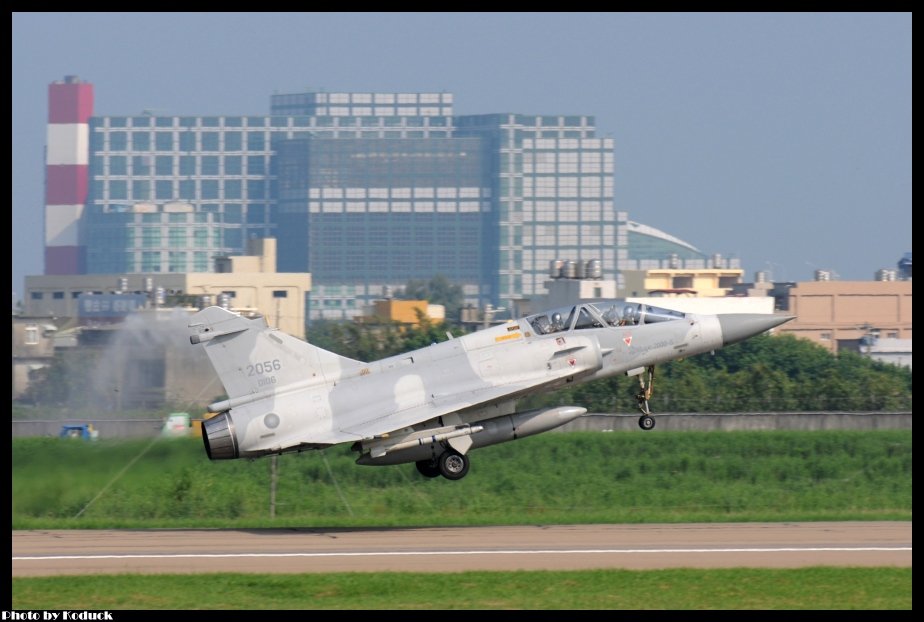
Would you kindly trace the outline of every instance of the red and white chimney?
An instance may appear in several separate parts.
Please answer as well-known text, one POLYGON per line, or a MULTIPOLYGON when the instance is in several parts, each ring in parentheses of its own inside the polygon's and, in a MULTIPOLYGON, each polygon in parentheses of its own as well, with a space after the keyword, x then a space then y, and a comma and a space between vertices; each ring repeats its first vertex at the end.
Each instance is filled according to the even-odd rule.
POLYGON ((93 111, 93 85, 82 81, 75 76, 66 76, 63 81, 57 81, 49 85, 49 112, 47 134, 45 190, 45 275, 80 274, 85 272, 85 252, 81 232, 81 220, 87 196, 88 184, 89 121, 93 111))

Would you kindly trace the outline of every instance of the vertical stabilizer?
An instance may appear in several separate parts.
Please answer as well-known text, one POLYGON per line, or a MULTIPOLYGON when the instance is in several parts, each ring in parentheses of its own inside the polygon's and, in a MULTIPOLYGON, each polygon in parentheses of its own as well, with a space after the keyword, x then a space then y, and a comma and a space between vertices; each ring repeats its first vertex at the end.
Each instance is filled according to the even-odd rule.
POLYGON ((190 317, 191 344, 202 344, 230 400, 260 393, 270 393, 296 383, 306 386, 335 381, 364 365, 360 362, 346 358, 309 344, 276 329, 269 328, 263 318, 248 319, 219 307, 209 307, 190 317))

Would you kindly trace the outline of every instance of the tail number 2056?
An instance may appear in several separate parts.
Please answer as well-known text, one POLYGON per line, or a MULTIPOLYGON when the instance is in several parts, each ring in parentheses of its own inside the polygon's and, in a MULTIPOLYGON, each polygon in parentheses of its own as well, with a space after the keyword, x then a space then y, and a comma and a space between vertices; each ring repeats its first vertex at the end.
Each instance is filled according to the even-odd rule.
POLYGON ((281 369, 282 365, 279 359, 270 360, 247 365, 247 376, 256 376, 268 374, 281 369))

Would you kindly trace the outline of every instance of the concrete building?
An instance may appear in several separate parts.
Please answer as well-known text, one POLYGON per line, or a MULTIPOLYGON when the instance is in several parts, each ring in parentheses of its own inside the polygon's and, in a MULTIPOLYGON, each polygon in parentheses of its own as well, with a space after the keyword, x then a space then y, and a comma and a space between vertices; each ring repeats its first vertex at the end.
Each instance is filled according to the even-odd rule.
POLYGON ((659 295, 664 297, 683 296, 708 297, 725 296, 732 292, 735 285, 741 283, 744 272, 741 268, 711 267, 707 268, 653 268, 641 270, 622 270, 625 288, 620 294, 634 297, 638 296, 659 295))
POLYGON ((912 281, 835 281, 825 280, 778 285, 773 291, 778 311, 795 315, 796 319, 780 327, 779 331, 809 339, 824 346, 833 352, 845 347, 860 351, 861 340, 871 337, 890 339, 912 339, 912 281))
POLYGON ((60 370, 67 393, 67 403, 78 409, 92 410, 102 415, 123 413, 128 410, 161 408, 166 405, 193 413, 201 413, 207 403, 224 395, 224 391, 203 349, 190 344, 186 327, 194 308, 146 308, 130 314, 123 322, 82 327, 76 330, 77 340, 73 347, 60 349, 60 370))
POLYGON ((912 252, 910 251, 903 254, 903 257, 897 262, 898 276, 900 280, 912 280, 912 252))
POLYGON ((297 337, 304 337, 306 297, 311 288, 311 274, 276 272, 276 244, 273 238, 249 240, 248 246, 253 255, 220 257, 216 259, 216 273, 148 273, 27 276, 24 313, 71 319, 71 324, 98 325, 124 320, 129 314, 146 308, 170 306, 183 306, 197 308, 219 304, 246 315, 263 315, 269 324, 297 337))
MULTIPOLYGON (((663 307, 686 313, 705 314, 746 313, 759 313, 770 314, 774 313, 774 299, 768 296, 758 297, 733 297, 729 296, 695 297, 677 296, 679 297, 627 297, 626 300, 630 302, 637 302, 654 306, 663 307)), ((776 331, 780 329, 772 329, 776 331)))
POLYGON ((12 396, 14 400, 21 396, 29 386, 31 373, 49 365, 54 360, 54 337, 58 329, 52 317, 18 316, 12 316, 12 396))
POLYGON ((549 262, 543 286, 543 293, 536 293, 513 301, 513 306, 493 310, 492 315, 500 319, 506 318, 512 319, 549 309, 579 302, 591 302, 616 298, 618 277, 605 277, 601 260, 596 258, 587 260, 577 259, 573 255, 566 259, 554 259, 549 262))
POLYGON ((879 338, 874 337, 865 339, 866 343, 861 343, 859 352, 875 360, 885 363, 906 367, 912 370, 912 339, 879 338))

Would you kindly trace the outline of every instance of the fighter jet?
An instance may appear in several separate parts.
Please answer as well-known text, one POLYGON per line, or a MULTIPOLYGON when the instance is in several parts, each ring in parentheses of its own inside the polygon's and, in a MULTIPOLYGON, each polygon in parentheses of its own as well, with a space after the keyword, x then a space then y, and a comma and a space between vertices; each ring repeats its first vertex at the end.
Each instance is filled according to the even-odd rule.
POLYGON ((622 374, 639 377, 639 426, 646 431, 656 426, 649 408, 655 364, 711 351, 771 329, 793 318, 762 314, 695 315, 626 301, 579 304, 532 315, 400 355, 369 363, 342 357, 267 326, 263 318, 248 319, 218 307, 205 308, 191 317, 191 344, 202 344, 228 396, 208 406, 210 412, 217 414, 202 424, 205 449, 211 460, 245 458, 324 448, 350 442, 360 465, 391 465, 414 462, 422 476, 459 480, 470 471, 470 450, 518 439, 554 429, 586 413, 579 405, 516 411, 517 400, 527 395, 622 374))

